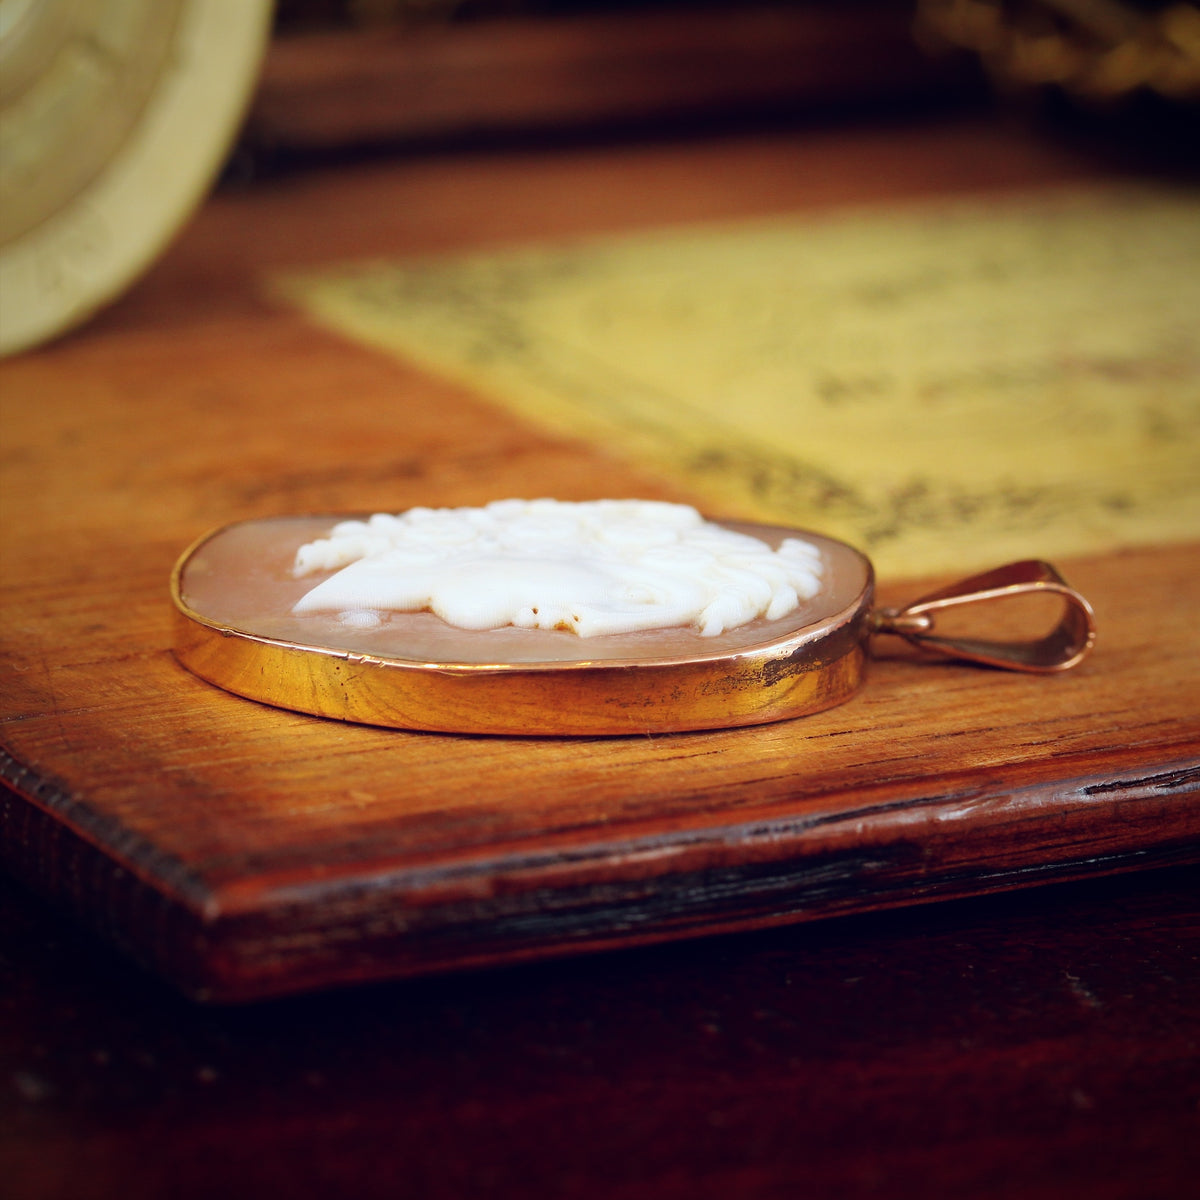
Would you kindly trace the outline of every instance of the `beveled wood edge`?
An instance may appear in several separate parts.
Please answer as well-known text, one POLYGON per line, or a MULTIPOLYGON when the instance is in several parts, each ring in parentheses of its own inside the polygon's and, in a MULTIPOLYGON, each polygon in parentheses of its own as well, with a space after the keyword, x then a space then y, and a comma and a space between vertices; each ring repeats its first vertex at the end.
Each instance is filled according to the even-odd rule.
MULTIPOLYGON (((982 789, 967 779, 946 779, 947 791, 874 808, 867 803, 848 812, 744 821, 692 832, 524 852, 518 848, 432 868, 409 865, 351 877, 220 888, 184 896, 140 863, 128 862, 7 781, 0 782, 0 858, 14 875, 197 1002, 237 1003, 338 986, 563 956, 821 919, 1161 866, 1200 862, 1200 806, 1179 806, 1175 796, 1200 796, 1200 759, 1166 763, 1125 779, 1097 776, 982 789), (1074 844, 1060 827, 1056 858, 1045 859, 1020 844, 999 864, 994 863, 997 835, 1037 818, 1047 800, 1081 800, 1072 813, 1083 832, 1074 844), (944 835, 967 803, 992 817, 957 840, 944 835), (915 812, 939 826, 943 844, 915 843, 910 821, 915 812), (831 836, 839 824, 855 830, 852 839, 831 836), (992 816, 996 799, 1004 799, 1006 816, 992 816), (864 820, 874 835, 862 841, 864 820)), ((24 787, 39 785, 36 775, 24 770, 24 787)))
MULTIPOLYGON (((0 743, 0 796, 5 790, 17 796, 37 810, 46 812, 57 824, 103 852, 115 868, 152 882, 156 888, 164 888, 197 913, 213 912, 213 896, 207 885, 179 859, 160 850, 146 839, 124 827, 118 820, 99 812, 83 799, 75 795, 53 776, 26 766, 0 743)), ((6 842, 4 826, 0 826, 0 858, 6 842)))
POLYGON ((206 985, 193 964, 204 960, 205 927, 217 909, 211 889, 178 861, 79 800, 57 782, 26 767, 0 746, 0 868, 146 969, 168 981, 187 996, 203 997, 206 985), (136 932, 147 927, 156 931, 149 944, 136 932))

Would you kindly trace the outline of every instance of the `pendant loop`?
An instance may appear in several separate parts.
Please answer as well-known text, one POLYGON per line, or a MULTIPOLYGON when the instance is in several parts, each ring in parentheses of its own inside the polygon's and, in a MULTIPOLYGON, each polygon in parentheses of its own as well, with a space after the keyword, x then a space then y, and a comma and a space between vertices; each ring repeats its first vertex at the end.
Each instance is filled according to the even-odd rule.
POLYGON ((896 635, 922 649, 945 657, 1002 668, 1035 673, 1055 673, 1075 666, 1091 651, 1096 635, 1093 609, 1084 597, 1069 586, 1053 566, 1040 560, 1023 560, 976 575, 899 608, 877 609, 870 614, 872 632, 896 635), (1057 625, 1043 638, 1011 641, 939 636, 936 632, 936 615, 952 608, 989 603, 1029 594, 1058 595, 1064 602, 1064 611, 1057 625))

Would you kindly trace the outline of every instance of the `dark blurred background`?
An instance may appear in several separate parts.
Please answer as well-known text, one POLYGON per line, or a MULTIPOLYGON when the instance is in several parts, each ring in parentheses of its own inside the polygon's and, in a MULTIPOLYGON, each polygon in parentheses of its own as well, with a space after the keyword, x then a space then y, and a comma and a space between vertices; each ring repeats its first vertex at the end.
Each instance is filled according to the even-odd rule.
POLYGON ((1200 137, 1200 8, 1188 0, 842 0, 741 4, 694 0, 279 0, 274 39, 233 170, 267 172, 302 157, 445 144, 706 131, 751 123, 812 122, 999 104, 1020 119, 1040 121, 1053 135, 1087 138, 1121 151, 1180 165, 1194 162, 1200 137))

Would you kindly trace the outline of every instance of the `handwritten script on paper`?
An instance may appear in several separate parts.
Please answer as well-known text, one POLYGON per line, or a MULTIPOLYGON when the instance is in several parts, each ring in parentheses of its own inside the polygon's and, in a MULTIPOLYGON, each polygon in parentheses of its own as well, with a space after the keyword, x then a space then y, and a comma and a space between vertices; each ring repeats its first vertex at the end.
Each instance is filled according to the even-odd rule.
POLYGON ((890 578, 988 565, 1005 558, 1070 556, 1127 545, 1200 539, 1200 192, 1143 188, 1014 196, 686 228, 465 256, 354 265, 275 281, 276 290, 316 319, 356 338, 465 381, 523 418, 565 435, 595 440, 674 481, 710 513, 810 527, 865 548, 890 578))

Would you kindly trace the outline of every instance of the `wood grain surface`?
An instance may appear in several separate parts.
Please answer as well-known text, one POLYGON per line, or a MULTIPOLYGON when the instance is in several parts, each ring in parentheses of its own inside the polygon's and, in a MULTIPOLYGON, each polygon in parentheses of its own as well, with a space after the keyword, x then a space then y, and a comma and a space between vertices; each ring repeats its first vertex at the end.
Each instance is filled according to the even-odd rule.
MULTIPOLYGON (((133 293, 79 335, 0 367, 4 403, 3 856, 10 869, 197 997, 241 999, 354 980, 793 920, 1197 858, 1200 832, 1199 548, 1150 548, 1058 565, 1096 607, 1101 645, 1083 669, 1049 681, 954 666, 918 667, 904 651, 881 653, 865 690, 848 705, 810 718, 750 730, 616 739, 473 738, 369 729, 278 711, 219 692, 183 671, 171 656, 167 580, 176 555, 203 531, 233 520, 288 512, 390 510, 535 494, 581 499, 614 494, 689 500, 598 450, 533 431, 459 387, 339 341, 261 299, 264 271, 352 256, 509 244, 553 234, 829 206, 858 199, 1003 188, 1096 176, 1095 164, 990 125, 954 124, 894 135, 876 131, 363 164, 334 173, 289 175, 216 198, 166 259, 133 293)), ((881 600, 895 603, 923 587, 883 583, 881 600)))

